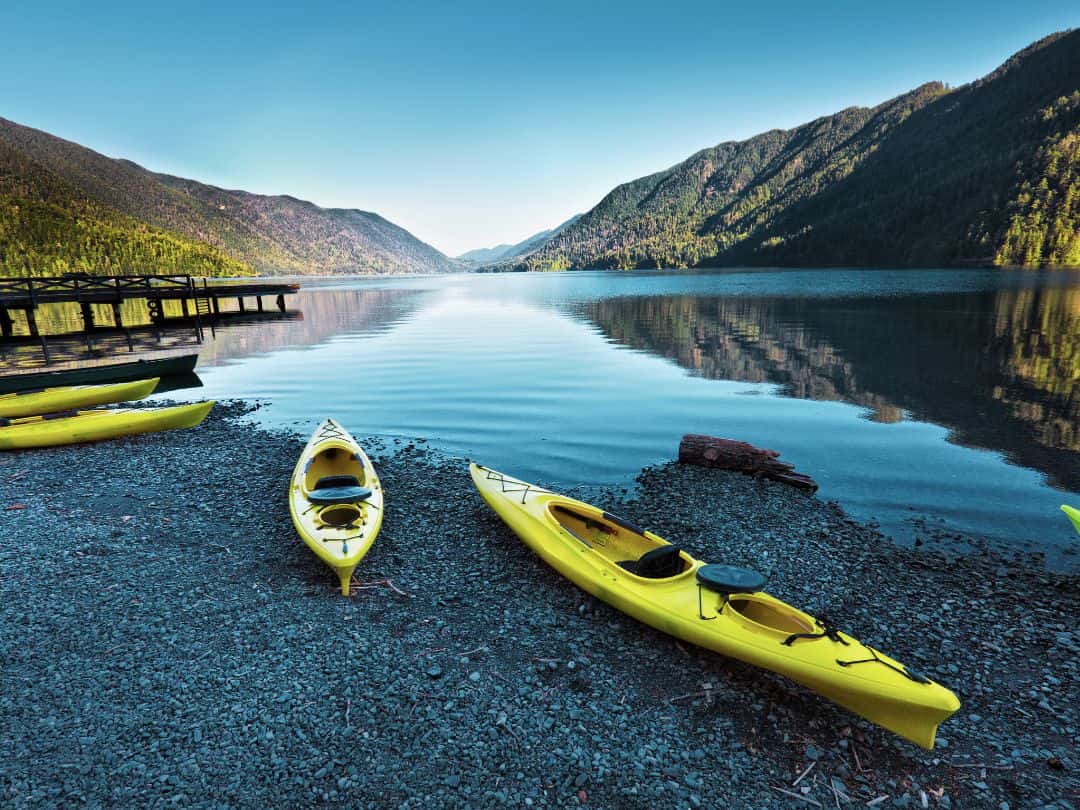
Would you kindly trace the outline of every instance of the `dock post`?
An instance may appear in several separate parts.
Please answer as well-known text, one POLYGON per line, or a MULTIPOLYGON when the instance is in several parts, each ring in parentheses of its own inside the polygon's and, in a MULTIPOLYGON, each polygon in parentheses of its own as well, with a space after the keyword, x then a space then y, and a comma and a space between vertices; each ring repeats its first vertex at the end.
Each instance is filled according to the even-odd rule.
POLYGON ((130 329, 124 326, 122 316, 121 304, 119 300, 112 302, 112 307, 115 327, 123 331, 126 337, 130 353, 134 351, 134 347, 132 335, 130 329))
POLYGON ((162 302, 160 298, 148 298, 147 303, 148 309, 152 324, 154 325, 154 331, 157 342, 160 344, 162 340, 162 333, 161 328, 164 317, 162 302))
POLYGON ((95 329, 96 325, 92 306, 89 302, 81 301, 80 306, 85 331, 89 333, 95 329))
POLYGON ((263 303, 262 296, 256 296, 257 306, 258 312, 263 312, 263 303))
POLYGON ((244 303, 243 297, 238 297, 238 303, 239 311, 242 313, 246 311, 244 303))
POLYGON ((284 294, 279 294, 277 297, 277 306, 280 312, 285 312, 286 308, 284 294))
POLYGON ((213 312, 215 316, 220 315, 220 307, 219 298, 215 295, 211 300, 212 304, 213 312))
POLYGON ((11 337, 13 334, 13 322, 10 314, 7 308, 0 308, 0 334, 5 337, 11 337))
POLYGON ((48 345, 46 335, 41 335, 36 320, 35 311, 33 306, 24 309, 30 335, 39 339, 46 365, 51 364, 51 356, 48 345))

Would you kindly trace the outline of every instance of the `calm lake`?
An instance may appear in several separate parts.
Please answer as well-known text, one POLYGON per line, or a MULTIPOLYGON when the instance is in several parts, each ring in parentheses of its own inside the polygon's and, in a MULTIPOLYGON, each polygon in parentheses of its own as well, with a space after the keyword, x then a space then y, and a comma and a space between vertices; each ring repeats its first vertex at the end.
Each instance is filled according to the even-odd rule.
POLYGON ((203 348, 198 371, 206 387, 164 396, 261 399, 269 402, 254 418, 306 432, 325 415, 334 415, 356 434, 428 438, 432 446, 529 478, 561 486, 631 482, 643 466, 673 459, 682 433, 697 432, 735 438, 774 449, 821 484, 820 497, 837 500, 856 517, 877 520, 902 543, 917 537, 924 522, 1016 545, 1029 542, 1046 551, 1051 565, 1074 567, 1079 539, 1057 507, 1080 500, 1080 274, 986 271, 793 271, 656 273, 585 272, 302 281, 303 292, 288 302, 304 319, 218 330, 203 348))

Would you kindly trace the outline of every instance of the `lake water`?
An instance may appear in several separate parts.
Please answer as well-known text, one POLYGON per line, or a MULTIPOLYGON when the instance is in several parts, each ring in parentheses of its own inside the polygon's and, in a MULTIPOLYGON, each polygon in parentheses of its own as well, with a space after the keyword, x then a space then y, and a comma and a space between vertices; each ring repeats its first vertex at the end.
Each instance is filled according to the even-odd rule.
POLYGON ((515 474, 564 486, 631 482, 641 467, 675 458, 680 437, 688 431, 735 438, 773 449, 819 482, 821 497, 838 500, 859 519, 876 519, 903 543, 918 535, 921 521, 1012 544, 1031 542, 1046 550, 1052 564, 1072 567, 1069 555, 1080 543, 1058 506, 1080 497, 1080 274, 985 271, 864 271, 860 270, 466 275, 418 278, 307 280, 289 307, 302 310, 304 319, 220 330, 203 348, 199 371, 206 388, 186 395, 267 400, 255 418, 306 432, 325 415, 334 415, 357 435, 424 437, 434 446, 515 474))

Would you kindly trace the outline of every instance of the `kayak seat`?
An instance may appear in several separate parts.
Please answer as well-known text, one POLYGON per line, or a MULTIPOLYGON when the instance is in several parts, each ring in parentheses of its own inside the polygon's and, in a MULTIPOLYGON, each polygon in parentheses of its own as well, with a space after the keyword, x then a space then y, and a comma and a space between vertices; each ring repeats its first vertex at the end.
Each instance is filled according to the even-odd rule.
POLYGON ((641 577, 656 579, 671 577, 680 573, 686 568, 685 563, 680 554, 680 549, 674 545, 664 545, 649 551, 636 560, 620 561, 617 565, 630 572, 641 577))
POLYGON ((317 481, 313 490, 308 493, 308 500, 315 504, 331 504, 356 503, 367 500, 372 494, 372 489, 361 486, 358 477, 351 475, 332 475, 322 477, 317 481))
POLYGON ((706 564, 697 569, 696 574, 697 582, 705 589, 727 595, 738 593, 753 593, 763 590, 767 581, 765 576, 752 570, 721 564, 706 564))

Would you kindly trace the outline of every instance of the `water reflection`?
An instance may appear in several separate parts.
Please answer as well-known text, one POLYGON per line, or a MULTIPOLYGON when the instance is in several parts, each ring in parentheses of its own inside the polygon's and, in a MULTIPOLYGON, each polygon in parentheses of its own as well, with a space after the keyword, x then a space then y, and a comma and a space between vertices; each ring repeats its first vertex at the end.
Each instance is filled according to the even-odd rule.
POLYGON ((1080 290, 1060 287, 880 297, 739 297, 690 295, 621 297, 583 303, 580 311, 617 343, 662 356, 706 378, 780 384, 785 395, 803 399, 844 401, 868 408, 872 419, 883 422, 899 422, 906 415, 948 427, 955 443, 1004 451, 1015 462, 1042 471, 1057 485, 1080 490, 1080 290))
POLYGON ((375 334, 390 328, 416 306, 419 291, 407 289, 364 289, 332 287, 318 291, 303 289, 293 297, 295 304, 305 315, 301 322, 260 323, 256 328, 233 330, 220 330, 206 342, 200 351, 200 368, 267 353, 286 347, 313 347, 335 337, 357 334, 375 334))

